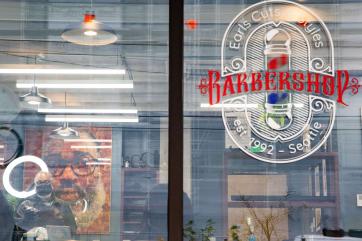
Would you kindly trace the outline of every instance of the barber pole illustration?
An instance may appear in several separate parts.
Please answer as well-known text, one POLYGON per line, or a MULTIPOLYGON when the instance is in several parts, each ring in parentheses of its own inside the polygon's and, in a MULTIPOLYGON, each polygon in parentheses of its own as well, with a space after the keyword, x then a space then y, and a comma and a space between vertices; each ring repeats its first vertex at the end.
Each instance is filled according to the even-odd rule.
MULTIPOLYGON (((279 28, 273 28, 266 33, 265 38, 265 48, 264 52, 265 58, 265 69, 268 71, 282 71, 286 72, 290 71, 291 42, 291 38, 287 31, 283 29, 279 28)), ((293 119, 292 110, 293 107, 292 102, 292 95, 285 92, 274 92, 272 93, 266 93, 266 100, 265 106, 266 114, 265 118, 266 122, 272 129, 277 130, 283 130, 287 128, 291 125, 293 119)))
POLYGON ((274 93, 266 94, 266 101, 265 105, 266 117, 265 116, 266 122, 272 129, 277 130, 283 130, 288 128, 291 124, 293 120, 292 109, 293 107, 291 99, 292 99, 291 94, 285 92, 283 93, 278 93, 274 93))

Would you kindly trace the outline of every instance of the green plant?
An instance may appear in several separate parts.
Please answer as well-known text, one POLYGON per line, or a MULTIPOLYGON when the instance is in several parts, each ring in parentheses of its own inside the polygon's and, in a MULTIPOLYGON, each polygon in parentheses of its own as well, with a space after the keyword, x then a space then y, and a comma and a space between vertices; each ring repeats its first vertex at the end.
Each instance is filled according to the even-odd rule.
POLYGON ((184 238, 189 241, 195 241, 199 240, 204 241, 210 241, 210 238, 214 235, 215 229, 213 225, 214 225, 214 222, 210 219, 208 220, 207 221, 205 227, 200 229, 200 234, 198 235, 199 234, 195 231, 193 226, 194 224, 193 220, 191 220, 184 226, 183 233, 184 238))
POLYGON ((239 227, 236 225, 232 225, 230 228, 230 235, 232 239, 232 241, 240 241, 239 232, 239 227))
POLYGON ((189 241, 196 241, 196 239, 197 235, 195 230, 193 228, 193 220, 190 220, 185 226, 183 230, 183 234, 184 238, 185 238, 189 241))
POLYGON ((273 236, 275 240, 279 240, 277 241, 283 240, 280 236, 278 227, 283 220, 291 215, 293 208, 287 208, 284 202, 289 198, 290 194, 287 195, 287 196, 281 199, 279 205, 269 209, 263 210, 258 212, 258 208, 255 205, 254 201, 248 201, 243 195, 240 199, 244 201, 244 205, 247 209, 251 218, 255 222, 251 227, 248 222, 248 234, 254 233, 254 230, 252 230, 252 227, 259 230, 265 236, 260 238, 263 240, 272 241, 273 236))
POLYGON ((215 230, 214 226, 213 228, 214 222, 210 219, 208 220, 207 220, 205 228, 203 228, 199 231, 201 231, 201 240, 204 241, 210 241, 210 239, 214 234, 215 230))

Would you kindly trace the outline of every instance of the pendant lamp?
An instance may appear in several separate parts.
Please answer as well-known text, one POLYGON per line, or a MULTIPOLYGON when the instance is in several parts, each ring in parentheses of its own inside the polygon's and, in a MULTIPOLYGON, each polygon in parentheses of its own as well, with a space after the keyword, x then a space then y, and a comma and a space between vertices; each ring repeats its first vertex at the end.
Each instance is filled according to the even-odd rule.
POLYGON ((115 32, 108 26, 96 20, 96 16, 94 11, 87 11, 84 15, 83 22, 73 25, 69 26, 68 28, 64 30, 61 36, 64 40, 72 43, 80 45, 95 46, 99 46, 111 44, 117 41, 118 38, 115 32))
MULTIPOLYGON (((40 93, 39 92, 38 88, 35 83, 36 79, 36 75, 34 73, 33 80, 33 84, 30 90, 30 92, 24 95, 19 97, 19 100, 33 106, 37 105, 38 106, 42 104, 49 105, 52 103, 50 99, 40 93)), ((35 64, 36 65, 37 63, 37 57, 34 58, 35 64)))
POLYGON ((19 97, 20 101, 25 102, 31 105, 35 105, 46 104, 48 105, 51 104, 51 100, 47 97, 38 92, 38 88, 34 85, 33 85, 29 93, 19 97))
MULTIPOLYGON (((53 129, 51 133, 49 136, 54 139, 78 139, 79 137, 79 133, 75 130, 69 127, 68 123, 65 118, 65 120, 62 126, 54 130, 53 129)), ((65 91, 65 101, 64 99, 65 109, 67 105, 67 96, 65 91)))
POLYGON ((62 126, 54 130, 53 129, 50 135, 48 135, 52 138, 57 139, 78 139, 79 137, 79 133, 75 130, 71 128, 68 126, 68 122, 64 122, 62 126))

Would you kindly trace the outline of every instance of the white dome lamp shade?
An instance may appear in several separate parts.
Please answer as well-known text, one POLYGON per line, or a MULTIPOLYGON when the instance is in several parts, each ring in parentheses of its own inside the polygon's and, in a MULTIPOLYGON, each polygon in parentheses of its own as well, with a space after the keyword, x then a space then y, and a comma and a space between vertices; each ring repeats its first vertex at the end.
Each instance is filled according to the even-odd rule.
POLYGON ((47 97, 39 93, 37 86, 33 85, 30 91, 30 92, 24 95, 19 97, 20 101, 28 103, 30 105, 41 105, 39 104, 51 105, 51 100, 47 97))
POLYGON ((117 41, 118 39, 117 35, 112 28, 96 20, 96 16, 94 12, 87 11, 84 15, 84 19, 83 22, 73 25, 64 30, 61 36, 64 40, 72 43, 80 45, 93 46, 99 46, 111 44, 117 41))
MULTIPOLYGON (((62 126, 54 130, 53 129, 49 136, 49 137, 55 139, 78 139, 79 137, 79 133, 75 130, 69 127, 68 123, 65 118, 65 120, 62 126)), ((65 109, 67 105, 67 94, 65 91, 64 96, 64 105, 65 109)), ((65 117, 66 119, 66 116, 65 117)))
POLYGON ((79 137, 79 133, 75 130, 69 127, 67 122, 64 122, 62 126, 56 129, 51 132, 50 137, 54 139, 78 139, 79 137))

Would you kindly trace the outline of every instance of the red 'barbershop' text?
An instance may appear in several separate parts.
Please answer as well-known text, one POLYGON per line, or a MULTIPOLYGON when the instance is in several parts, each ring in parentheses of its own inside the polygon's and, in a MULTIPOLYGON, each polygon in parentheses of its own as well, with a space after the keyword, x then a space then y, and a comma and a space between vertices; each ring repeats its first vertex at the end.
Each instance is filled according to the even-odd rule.
POLYGON ((199 86, 201 93, 205 94, 208 93, 209 103, 211 105, 219 103, 222 97, 224 97, 236 94, 245 94, 254 92, 269 91, 285 91, 310 93, 327 96, 335 96, 337 102, 347 106, 343 98, 343 93, 349 88, 349 74, 347 70, 340 70, 336 71, 335 76, 324 75, 316 73, 304 72, 266 72, 244 73, 239 73, 221 78, 220 72, 215 70, 208 70, 208 78, 203 78, 199 86))

